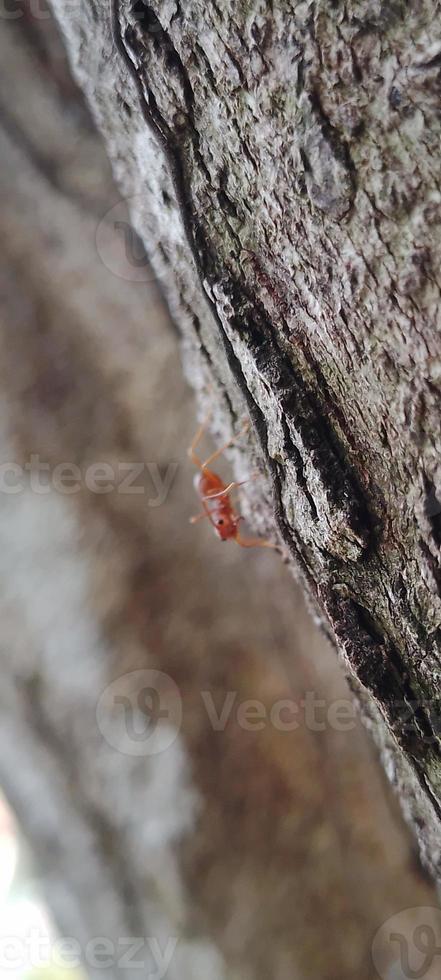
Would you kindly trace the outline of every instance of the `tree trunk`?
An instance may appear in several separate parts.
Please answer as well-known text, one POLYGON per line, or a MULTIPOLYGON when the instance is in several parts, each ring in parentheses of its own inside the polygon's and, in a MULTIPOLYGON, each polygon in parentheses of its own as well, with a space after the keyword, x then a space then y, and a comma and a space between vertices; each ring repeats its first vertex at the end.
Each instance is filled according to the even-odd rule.
POLYGON ((99 0, 69 5, 53 0, 75 70, 104 134, 116 173, 182 335, 187 374, 213 411, 213 428, 222 439, 247 414, 253 422, 254 457, 263 478, 249 486, 247 515, 258 531, 279 541, 337 645, 405 807, 416 827, 425 861, 438 873, 441 779, 437 717, 441 610, 441 487, 439 411, 440 372, 438 318, 440 275, 439 109, 441 36, 434 0, 387 3, 352 0, 348 3, 256 4, 153 3, 99 0))

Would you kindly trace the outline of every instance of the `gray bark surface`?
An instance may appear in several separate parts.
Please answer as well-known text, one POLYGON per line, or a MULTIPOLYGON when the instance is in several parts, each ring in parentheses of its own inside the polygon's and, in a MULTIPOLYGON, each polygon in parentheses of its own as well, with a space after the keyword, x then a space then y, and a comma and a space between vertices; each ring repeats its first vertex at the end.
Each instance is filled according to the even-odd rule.
POLYGON ((204 391, 215 382, 214 428, 220 437, 246 413, 251 416, 262 480, 249 494, 249 515, 262 534, 276 532, 342 654, 361 696, 374 735, 391 762, 388 768, 417 830, 426 862, 439 873, 440 768, 438 718, 441 601, 440 570, 439 288, 440 228, 439 72, 441 41, 436 0, 387 4, 375 0, 341 3, 230 4, 114 2, 79 3, 73 10, 54 0, 74 67, 105 136, 115 170, 183 337, 188 373, 194 385, 204 391))

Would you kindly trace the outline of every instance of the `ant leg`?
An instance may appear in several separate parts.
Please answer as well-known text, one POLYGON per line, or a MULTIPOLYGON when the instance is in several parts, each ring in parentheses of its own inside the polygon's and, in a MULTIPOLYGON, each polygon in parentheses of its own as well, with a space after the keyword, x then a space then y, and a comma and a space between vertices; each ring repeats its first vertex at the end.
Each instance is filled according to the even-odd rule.
POLYGON ((227 496, 232 490, 245 484, 248 480, 242 481, 234 481, 232 482, 222 490, 212 494, 208 494, 201 499, 205 500, 211 500, 225 496, 227 496))
POLYGON ((242 538, 239 532, 236 536, 236 542, 242 547, 248 548, 253 547, 263 547, 270 548, 276 550, 280 550, 278 545, 266 540, 257 538, 242 538))
POLYGON ((202 470, 204 465, 195 452, 196 448, 205 432, 207 428, 211 412, 209 412, 197 431, 188 450, 188 455, 196 467, 202 470))
POLYGON ((234 481, 232 482, 222 490, 212 494, 209 494, 201 499, 208 500, 215 499, 220 497, 225 496, 234 489, 246 484, 247 483, 259 476, 259 471, 255 470, 246 480, 240 481, 234 481))
POLYGON ((209 520, 210 524, 214 527, 217 527, 213 519, 209 509, 206 504, 203 497, 201 501, 202 504, 203 512, 190 519, 190 523, 193 524, 197 523, 205 517, 209 520))
POLYGON ((224 453, 224 451, 236 442, 240 438, 244 431, 248 430, 250 424, 247 419, 244 424, 238 433, 232 437, 227 442, 208 457, 202 464, 202 468, 205 469, 206 468, 224 453))
POLYGON ((203 519, 205 519, 209 516, 206 512, 201 512, 200 514, 193 516, 189 519, 189 523, 193 525, 197 523, 203 519))

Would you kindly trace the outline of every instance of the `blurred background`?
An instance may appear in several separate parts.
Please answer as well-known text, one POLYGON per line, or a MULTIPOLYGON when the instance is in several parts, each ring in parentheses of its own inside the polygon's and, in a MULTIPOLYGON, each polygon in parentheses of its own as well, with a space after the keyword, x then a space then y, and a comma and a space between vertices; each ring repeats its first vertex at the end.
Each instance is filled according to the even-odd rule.
MULTIPOLYGON (((411 941, 415 908, 436 905, 435 887, 427 879, 373 747, 361 725, 343 669, 305 607, 299 590, 277 553, 221 545, 206 522, 191 526, 188 519, 199 510, 187 450, 197 426, 197 408, 182 375, 178 336, 128 218, 88 109, 71 77, 57 28, 42 1, 3 8, 0 56, 1 305, 0 448, 0 616, 1 622, 0 757, 0 978, 131 977, 336 980, 409 976, 384 924, 404 913, 403 935, 411 941)), ((219 468, 228 480, 234 454, 247 469, 246 435, 219 468)), ((422 977, 440 976, 433 956, 422 977)), ((206 456, 216 447, 209 433, 204 443, 206 456)))

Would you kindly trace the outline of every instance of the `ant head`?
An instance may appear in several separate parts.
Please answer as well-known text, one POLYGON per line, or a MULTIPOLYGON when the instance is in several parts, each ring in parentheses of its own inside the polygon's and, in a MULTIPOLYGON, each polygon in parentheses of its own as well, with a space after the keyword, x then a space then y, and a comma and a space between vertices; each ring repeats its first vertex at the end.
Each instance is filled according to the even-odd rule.
POLYGON ((225 516, 218 516, 214 521, 214 525, 217 536, 223 541, 227 540, 234 536, 234 529, 232 520, 225 516))
POLYGON ((214 521, 216 533, 221 540, 224 541, 235 538, 237 534, 237 530, 239 522, 242 518, 240 517, 234 517, 220 516, 214 521))
POLYGON ((225 541, 232 537, 232 522, 224 517, 220 517, 215 520, 215 526, 216 532, 219 538, 223 541, 225 541))

